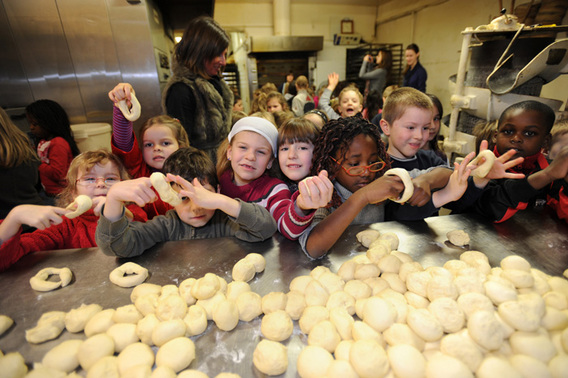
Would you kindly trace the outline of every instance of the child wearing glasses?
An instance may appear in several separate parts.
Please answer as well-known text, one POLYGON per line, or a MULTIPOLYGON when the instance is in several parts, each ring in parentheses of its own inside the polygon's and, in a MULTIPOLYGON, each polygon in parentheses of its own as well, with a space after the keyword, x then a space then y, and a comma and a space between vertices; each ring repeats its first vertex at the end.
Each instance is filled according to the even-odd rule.
MULTIPOLYGON (((0 224, 0 271, 5 270, 26 254, 37 251, 47 250, 96 247, 95 234, 98 219, 108 191, 112 185, 123 180, 128 179, 128 175, 121 162, 116 156, 104 149, 85 152, 79 155, 72 161, 67 174, 67 185, 57 198, 57 206, 21 205, 14 208, 0 224), (65 208, 79 195, 85 195, 91 198, 93 203, 93 208, 73 219, 68 219, 65 215, 73 211, 65 208), (33 232, 21 234, 21 225, 28 225, 37 229, 33 232)), ((141 208, 135 205, 129 205, 127 213, 132 220, 146 221, 147 217, 141 208)))
MULTIPOLYGON (((312 172, 327 170, 335 189, 329 206, 317 210, 312 223, 300 237, 299 240, 305 253, 311 258, 321 258, 328 252, 350 224, 367 224, 385 221, 385 200, 398 198, 405 187, 397 176, 383 176, 383 173, 391 167, 388 155, 377 126, 360 117, 349 117, 330 121, 324 127, 315 145, 312 172)), ((465 168, 472 156, 468 156, 455 172, 445 189, 436 192, 432 200, 437 207, 461 197, 467 186, 467 179, 470 170, 465 168)))

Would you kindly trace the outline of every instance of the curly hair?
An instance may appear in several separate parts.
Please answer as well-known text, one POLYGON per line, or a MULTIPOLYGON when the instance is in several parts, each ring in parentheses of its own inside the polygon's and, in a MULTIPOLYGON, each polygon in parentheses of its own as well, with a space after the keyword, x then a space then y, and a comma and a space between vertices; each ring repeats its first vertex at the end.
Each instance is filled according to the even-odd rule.
MULTIPOLYGON (((382 141, 379 127, 360 117, 353 117, 341 118, 329 121, 322 129, 320 135, 316 141, 313 156, 312 174, 315 175, 322 170, 327 170, 330 181, 336 178, 340 166, 331 158, 335 158, 339 155, 345 157, 354 138, 359 135, 367 135, 374 139, 377 145, 378 155, 385 163, 384 171, 390 168, 390 159, 386 151, 386 147, 382 141)), ((341 200, 335 191, 329 206, 334 207, 341 205, 341 200)))

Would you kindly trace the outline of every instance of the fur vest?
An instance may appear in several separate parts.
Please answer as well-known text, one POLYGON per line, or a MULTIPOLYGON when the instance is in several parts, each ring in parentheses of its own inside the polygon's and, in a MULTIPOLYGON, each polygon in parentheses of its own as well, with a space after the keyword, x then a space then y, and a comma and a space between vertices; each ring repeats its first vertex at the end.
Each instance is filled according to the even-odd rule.
POLYGON ((174 55, 172 62, 172 75, 165 86, 162 97, 162 109, 164 114, 168 114, 166 107, 166 99, 171 86, 176 83, 184 83, 192 92, 196 101, 195 106, 195 112, 193 115, 193 122, 187 125, 183 125, 188 134, 190 144, 195 147, 214 154, 214 151, 207 151, 212 149, 216 150, 218 146, 227 136, 231 128, 232 122, 233 92, 221 78, 220 82, 222 90, 220 94, 213 85, 207 80, 200 76, 189 71, 189 69, 177 61, 174 55))

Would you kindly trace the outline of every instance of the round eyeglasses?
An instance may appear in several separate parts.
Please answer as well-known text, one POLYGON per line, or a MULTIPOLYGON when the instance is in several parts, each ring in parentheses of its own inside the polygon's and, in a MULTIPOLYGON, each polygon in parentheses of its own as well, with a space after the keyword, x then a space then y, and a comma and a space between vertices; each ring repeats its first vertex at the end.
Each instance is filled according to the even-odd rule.
POLYGON ((364 174, 367 170, 373 173, 379 172, 385 167, 386 163, 381 160, 370 165, 364 166, 354 166, 349 168, 345 168, 342 164, 332 157, 330 158, 336 163, 350 176, 360 176, 364 174))
POLYGON ((120 179, 116 177, 106 177, 108 178, 100 177, 80 177, 82 178, 76 180, 77 184, 84 186, 95 186, 99 180, 103 180, 105 186, 109 187, 116 183, 120 182, 120 179))

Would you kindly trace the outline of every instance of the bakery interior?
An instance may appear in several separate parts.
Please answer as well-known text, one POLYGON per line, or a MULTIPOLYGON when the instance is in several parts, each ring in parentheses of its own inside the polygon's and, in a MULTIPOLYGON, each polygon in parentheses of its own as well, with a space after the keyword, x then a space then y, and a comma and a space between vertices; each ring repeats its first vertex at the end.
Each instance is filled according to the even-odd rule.
MULTIPOLYGON (((47 376, 187 376, 269 376, 296 377, 347 376, 427 377, 568 376, 568 226, 545 212, 526 212, 498 225, 474 216, 444 215, 417 222, 387 222, 349 228, 324 260, 308 260, 297 244, 277 235, 265 242, 250 244, 229 238, 167 242, 131 260, 149 271, 138 291, 111 283, 108 275, 126 261, 103 255, 97 248, 30 253, 0 276, 0 314, 11 318, 0 338, 0 377, 47 376), (73 276, 65 286, 43 292, 31 289, 29 280, 41 269, 69 267, 73 276), (58 334, 46 341, 29 342, 27 334, 47 312, 57 312, 58 334), (164 313, 159 319, 167 336, 141 329, 140 322, 154 312, 135 300, 144 293, 161 305, 164 313), (104 331, 87 331, 88 318, 74 333, 67 328, 72 314, 92 317, 109 309, 104 331), (263 255, 266 266, 249 277, 236 279, 235 265, 250 253, 263 255), (257 316, 244 321, 236 300, 238 290, 256 292, 255 305, 262 305, 257 316), (215 293, 198 300, 189 287, 209 273, 216 275, 219 285, 215 293), (87 354, 86 340, 98 334, 108 334, 117 348, 107 352, 98 344, 87 354), (202 301, 201 332, 191 332, 187 320, 196 300, 202 301), (366 279, 368 294, 354 290, 346 297, 333 296, 342 310, 335 310, 328 297, 366 279), (184 300, 183 315, 172 315, 166 299, 171 291, 184 300), (214 316, 216 302, 229 297, 227 284, 241 282, 233 287, 235 300, 214 316), (449 242, 447 233, 465 229, 470 240, 461 246, 449 242), (315 309, 304 317, 295 305, 299 295, 315 309), (220 314, 238 309, 237 323, 226 327, 220 314), (373 256, 371 243, 388 245, 385 256, 373 256), (281 314, 287 322, 267 325, 266 314, 281 314), (260 340, 271 340, 271 351, 259 349, 260 340), (439 306, 439 313, 431 304, 438 298, 452 298, 439 306), (104 361, 89 359, 89 354, 107 357, 104 361), (110 325, 128 324, 110 333, 110 325), (112 321, 117 312, 128 320, 112 321), (199 370, 203 375, 192 375, 184 370, 199 370), (414 287, 407 278, 413 272, 414 287)), ((362 84, 356 75, 364 55, 385 46, 395 52, 393 61, 402 82, 404 47, 413 42, 420 46, 422 64, 428 70, 427 92, 437 94, 445 109, 443 150, 455 161, 476 149, 472 129, 475 120, 495 120, 508 105, 531 98, 546 103, 558 114, 567 113, 568 83, 568 28, 567 1, 357 0, 74 0, 0 0, 0 39, 2 47, 0 104, 23 131, 29 131, 24 106, 38 99, 49 98, 62 104, 75 127, 75 139, 95 140, 95 130, 113 122, 106 92, 119 82, 133 83, 143 112, 134 127, 138 129, 149 116, 161 113, 161 93, 169 77, 171 53, 189 18, 209 14, 224 27, 231 39, 224 79, 242 97, 245 110, 249 109, 253 91, 269 81, 280 85, 288 71, 303 72, 316 88, 326 82, 329 72, 338 72, 341 79, 362 84), (495 64, 512 53, 504 65, 495 64)))

